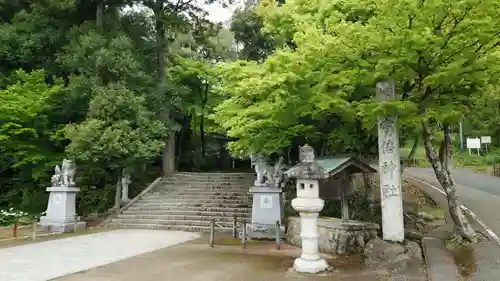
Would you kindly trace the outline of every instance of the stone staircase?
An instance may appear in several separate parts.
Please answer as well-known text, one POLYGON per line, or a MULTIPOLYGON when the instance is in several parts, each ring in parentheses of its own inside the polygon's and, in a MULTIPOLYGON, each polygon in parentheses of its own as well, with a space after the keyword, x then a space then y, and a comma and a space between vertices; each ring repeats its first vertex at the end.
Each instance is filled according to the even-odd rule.
POLYGON ((177 173, 171 177, 162 180, 148 193, 135 203, 107 223, 107 227, 122 228, 132 228, 161 229, 204 232, 210 231, 210 218, 215 219, 218 228, 231 228, 234 215, 240 222, 243 218, 250 222, 252 203, 248 191, 256 177, 250 173, 177 173))

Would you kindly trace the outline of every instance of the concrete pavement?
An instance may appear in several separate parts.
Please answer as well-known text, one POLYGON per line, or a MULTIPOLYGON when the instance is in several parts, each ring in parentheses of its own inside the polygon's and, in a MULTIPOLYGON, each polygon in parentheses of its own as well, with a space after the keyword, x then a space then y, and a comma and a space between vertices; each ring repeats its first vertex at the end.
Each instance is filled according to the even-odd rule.
POLYGON ((415 273, 402 276, 400 275, 393 276, 387 273, 385 269, 378 269, 366 268, 358 256, 344 257, 333 257, 325 254, 323 256, 330 266, 332 266, 332 270, 318 275, 298 273, 291 270, 295 258, 300 256, 300 249, 289 245, 283 245, 282 249, 277 252, 273 241, 250 244, 243 250, 240 245, 222 245, 216 241, 214 248, 207 246, 208 234, 202 238, 198 239, 97 268, 59 278, 53 281, 164 281, 332 281, 387 281, 391 280, 412 281, 425 281, 425 275, 415 273))
POLYGON ((176 231, 136 230, 116 230, 112 231, 92 234, 49 241, 8 248, 0 249, 0 280, 11 281, 46 281, 69 274, 83 271, 153 251, 198 238, 200 234, 176 231))

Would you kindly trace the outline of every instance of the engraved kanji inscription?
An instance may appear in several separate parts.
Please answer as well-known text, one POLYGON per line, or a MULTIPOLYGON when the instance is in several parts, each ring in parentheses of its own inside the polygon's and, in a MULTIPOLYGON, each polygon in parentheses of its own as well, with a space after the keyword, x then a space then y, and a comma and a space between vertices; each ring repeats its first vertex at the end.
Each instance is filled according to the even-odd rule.
POLYGON ((395 184, 384 184, 384 186, 382 188, 382 196, 385 198, 393 196, 399 196, 400 194, 400 189, 399 185, 395 184))
POLYGON ((391 154, 395 152, 396 146, 395 142, 391 139, 385 139, 382 143, 381 148, 380 146, 380 151, 384 154, 391 154))
POLYGON ((377 95, 379 98, 380 99, 384 101, 387 100, 392 100, 394 97, 393 88, 393 84, 389 82, 379 82, 377 85, 376 90, 377 88, 377 95))
POLYGON ((383 175, 385 175, 389 177, 391 180, 394 176, 394 172, 395 172, 397 167, 394 163, 393 161, 384 161, 381 166, 382 171, 383 175))
POLYGON ((380 122, 380 128, 385 135, 393 135, 395 131, 395 120, 392 118, 382 118, 380 122))

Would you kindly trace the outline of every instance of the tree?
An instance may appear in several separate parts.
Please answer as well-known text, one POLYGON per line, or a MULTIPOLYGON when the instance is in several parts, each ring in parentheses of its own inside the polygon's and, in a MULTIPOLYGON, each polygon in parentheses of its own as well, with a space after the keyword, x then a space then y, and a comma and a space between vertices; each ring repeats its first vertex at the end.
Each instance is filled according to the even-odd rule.
MULTIPOLYGON (((175 112, 173 112, 174 98, 172 91, 173 87, 167 83, 166 76, 167 60, 169 53, 169 45, 175 38, 179 31, 187 31, 193 26, 201 26, 208 21, 205 18, 206 12, 198 6, 198 2, 191 0, 165 1, 167 0, 143 0, 135 2, 148 8, 153 12, 155 36, 155 57, 157 65, 156 69, 157 81, 157 88, 155 92, 160 103, 165 105, 157 111, 160 119, 171 128, 173 133, 166 137, 166 145, 162 154, 163 172, 166 177, 175 171, 176 157, 176 137, 175 133, 179 128, 175 122, 175 112)), ((215 0, 205 0, 207 4, 215 2, 215 0)), ((226 1, 220 1, 223 5, 227 5, 226 1)))
MULTIPOLYGON (((449 1, 403 1, 389 2, 364 0, 343 2, 306 1, 288 1, 282 6, 271 0, 262 3, 259 12, 264 20, 264 31, 276 37, 293 37, 293 47, 281 48, 261 64, 239 62, 230 66, 225 74, 226 90, 232 97, 220 105, 215 118, 228 129, 228 134, 241 138, 232 148, 236 151, 245 148, 262 148, 269 151, 288 145, 292 135, 303 134, 313 138, 315 130, 310 120, 304 120, 303 116, 339 116, 345 120, 362 119, 367 130, 373 129, 377 117, 383 115, 398 115, 402 125, 421 128, 426 153, 438 180, 446 192, 457 236, 473 242, 477 241, 476 234, 461 209, 452 173, 450 129, 467 113, 498 73, 498 58, 499 34, 495 28, 500 11, 494 1, 449 1), (374 97, 374 84, 379 79, 395 79, 400 99, 393 102, 377 102, 374 97), (444 137, 439 148, 434 147, 433 139, 442 133, 444 137)), ((341 128, 350 123, 339 123, 341 128)))
POLYGON ((230 29, 234 33, 236 42, 240 45, 239 55, 241 59, 253 60, 260 61, 266 58, 275 49, 271 38, 265 36, 261 31, 263 23, 261 18, 256 14, 254 6, 248 5, 242 9, 236 10, 232 17, 230 29))
POLYGON ((112 83, 105 87, 96 88, 95 98, 91 101, 87 120, 79 124, 69 125, 66 129, 67 137, 72 141, 67 148, 68 153, 77 160, 88 161, 95 163, 104 163, 120 175, 122 169, 129 168, 153 157, 160 151, 164 144, 162 139, 167 130, 161 122, 153 120, 153 115, 145 106, 145 98, 128 89, 123 84, 112 83))
MULTIPOLYGON (((176 149, 179 156, 183 147, 199 149, 199 139, 182 138, 183 131, 174 134, 179 127, 177 123, 182 123, 186 135, 203 120, 205 132, 208 122, 202 116, 209 113, 216 100, 211 93, 218 77, 212 73, 214 64, 234 56, 231 33, 217 26, 208 24, 203 11, 192 0, 182 1, 82 0, 0 1, 0 89, 11 96, 2 101, 5 114, 0 114, 0 126, 5 125, 2 135, 5 140, 0 161, 0 208, 7 204, 28 206, 37 212, 45 208, 45 187, 56 164, 69 154, 78 159, 78 183, 83 190, 79 194, 78 206, 86 206, 81 211, 100 211, 109 208, 107 197, 110 178, 113 185, 120 167, 143 164, 149 158, 147 171, 155 171, 158 145, 172 139, 184 144, 165 154, 172 158, 176 149), (193 39, 188 45, 175 46, 186 33, 193 39), (196 115, 197 123, 184 122, 189 114, 196 115), (210 91, 207 96, 201 92, 210 80, 210 91), (158 33, 156 18, 165 27, 158 33), (121 104, 125 98, 138 104, 121 104), (144 8, 143 3, 156 9, 156 17, 152 9, 144 8), (125 111, 113 109, 118 102, 125 111), (164 133, 162 141, 155 135, 160 131, 164 133), (129 5, 134 5, 142 9, 124 9, 129 5), (190 51, 183 55, 179 50, 187 47, 190 51), (91 135, 92 130, 99 131, 102 135, 91 135), (103 151, 104 147, 110 151, 108 155, 103 151)), ((132 191, 151 179, 146 172, 136 173, 132 191)))
POLYGON ((45 74, 42 70, 29 73, 22 71, 17 71, 11 79, 17 82, 0 91, 0 140, 2 144, 0 148, 0 173, 2 177, 0 206, 10 205, 16 207, 22 206, 25 210, 35 211, 41 204, 35 199, 44 192, 44 180, 49 181, 47 173, 60 155, 59 150, 63 145, 50 141, 61 124, 52 121, 51 115, 56 106, 55 101, 64 94, 60 81, 55 85, 46 85, 45 80, 45 74))

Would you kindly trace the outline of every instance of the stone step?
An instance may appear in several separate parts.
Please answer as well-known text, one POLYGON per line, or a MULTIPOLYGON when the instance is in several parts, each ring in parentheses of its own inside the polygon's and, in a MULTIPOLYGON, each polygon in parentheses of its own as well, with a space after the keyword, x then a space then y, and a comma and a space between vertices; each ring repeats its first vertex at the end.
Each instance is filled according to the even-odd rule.
POLYGON ((253 172, 240 171, 236 172, 222 172, 218 171, 210 172, 193 172, 179 171, 174 174, 176 175, 224 175, 222 176, 227 175, 231 176, 236 175, 251 175, 255 173, 253 172))
POLYGON ((241 205, 252 206, 252 200, 190 200, 168 199, 164 199, 150 198, 148 199, 144 199, 139 201, 134 205, 148 205, 155 204, 160 205, 187 206, 196 206, 201 204, 205 206, 217 206, 236 207, 236 205, 241 205))
POLYGON ((159 198, 164 198, 188 200, 209 200, 213 199, 226 200, 250 200, 248 199, 252 197, 249 195, 244 194, 236 196, 232 195, 232 196, 225 195, 205 194, 200 194, 196 193, 192 194, 185 194, 181 195, 177 194, 173 194, 168 192, 153 192, 155 193, 150 193, 150 195, 159 198))
POLYGON ((151 195, 147 194, 142 198, 135 204, 139 204, 143 202, 152 203, 166 203, 166 204, 183 202, 190 203, 206 203, 229 204, 247 204, 253 201, 251 197, 246 196, 242 199, 226 199, 216 198, 212 199, 208 198, 195 199, 189 198, 185 199, 173 198, 167 195, 160 195, 162 196, 155 195, 151 195))
POLYGON ((147 208, 151 207, 166 208, 183 208, 181 209, 192 207, 194 208, 198 207, 207 208, 251 208, 251 204, 248 202, 243 204, 233 203, 219 204, 221 203, 205 203, 189 202, 185 202, 179 201, 176 203, 153 202, 140 201, 133 206, 138 207, 142 207, 147 208))
POLYGON ((159 183, 166 184, 194 184, 221 185, 225 186, 232 185, 238 185, 242 186, 253 185, 254 181, 238 180, 231 181, 223 180, 204 180, 182 179, 174 179, 170 178, 168 179, 164 179, 159 182, 159 183))
MULTIPOLYGON (((232 223, 234 217, 226 216, 207 216, 185 215, 156 215, 146 214, 142 215, 130 214, 122 214, 118 216, 118 219, 129 219, 152 220, 184 220, 191 221, 189 220, 196 221, 210 221, 212 218, 219 222, 227 222, 232 223)), ((250 216, 244 216, 240 217, 236 216, 237 220, 239 223, 243 219, 250 223, 250 216)), ((113 217, 113 222, 115 219, 113 217)))
POLYGON ((130 211, 146 211, 163 210, 168 211, 172 210, 195 211, 221 212, 251 212, 251 208, 247 207, 243 208, 238 208, 216 207, 202 207, 194 206, 196 207, 189 206, 185 206, 178 208, 174 206, 153 205, 149 206, 144 206, 137 204, 139 205, 133 205, 127 209, 130 211))
POLYGON ((170 215, 193 216, 217 217, 228 216, 226 217, 231 217, 235 216, 240 217, 250 217, 252 212, 243 211, 245 212, 239 211, 230 211, 226 212, 214 211, 203 211, 189 210, 175 209, 173 210, 134 210, 136 211, 127 210, 123 211, 123 215, 136 215, 140 216, 145 215, 170 215))
MULTIPOLYGON (((235 191, 237 190, 231 191, 211 190, 207 189, 203 190, 191 190, 187 188, 183 189, 167 188, 169 189, 160 189, 150 193, 158 196, 172 197, 173 196, 185 196, 185 195, 189 196, 193 195, 206 196, 243 196, 247 197, 251 194, 246 190, 241 190, 235 191)), ((211 198, 214 199, 216 198, 211 198)))
POLYGON ((132 224, 114 223, 110 223, 106 224, 107 227, 116 228, 140 229, 153 229, 172 230, 192 232, 210 232, 210 227, 202 226, 196 226, 174 225, 162 225, 142 223, 138 224, 132 224))
POLYGON ((241 186, 253 186, 254 182, 255 181, 249 181, 237 180, 231 181, 223 180, 219 181, 211 180, 203 180, 183 179, 166 179, 159 182, 162 184, 190 184, 209 185, 228 186, 232 185, 241 186))
POLYGON ((172 196, 176 196, 178 197, 186 195, 210 196, 242 196, 247 194, 247 192, 243 192, 239 191, 237 192, 217 191, 212 191, 208 190, 204 191, 192 191, 187 189, 185 190, 180 190, 164 191, 167 193, 172 196))
POLYGON ((177 173, 172 176, 173 177, 180 177, 199 178, 255 178, 256 174, 254 173, 177 173))
POLYGON ((224 186, 228 186, 232 185, 241 186, 252 186, 254 182, 252 181, 219 181, 199 180, 177 179, 167 179, 169 180, 164 180, 160 181, 160 184, 194 184, 203 185, 224 186))
POLYGON ((166 178, 164 178, 165 180, 170 179, 179 179, 198 180, 202 180, 221 181, 237 181, 241 180, 250 181, 255 181, 256 175, 242 176, 211 176, 195 175, 197 176, 189 175, 176 175, 166 178))
POLYGON ((171 193, 167 192, 151 192, 144 195, 139 202, 145 201, 149 201, 178 202, 179 200, 191 202, 218 202, 225 203, 223 202, 232 203, 245 202, 252 201, 252 196, 248 194, 241 196, 229 196, 232 198, 221 198, 221 196, 212 196, 208 197, 202 196, 197 196, 201 198, 195 198, 194 199, 192 195, 188 195, 182 196, 186 198, 181 198, 173 197, 171 193))
POLYGON ((184 186, 172 185, 170 186, 165 186, 157 187, 157 190, 162 191, 175 191, 206 192, 242 192, 249 193, 249 188, 226 187, 220 187, 198 186, 184 186))
POLYGON ((229 188, 238 189, 245 189, 247 190, 253 185, 249 184, 216 184, 212 183, 190 182, 178 182, 172 181, 174 182, 161 182, 159 186, 164 187, 175 187, 196 188, 203 188, 224 189, 231 189, 229 188))
MULTIPOLYGON (((157 220, 159 219, 154 220, 130 219, 117 218, 112 220, 111 223, 126 224, 142 224, 147 223, 145 224, 166 225, 172 225, 195 226, 199 226, 210 227, 212 221, 208 220, 202 220, 198 221, 192 220, 157 220)), ((232 223, 230 222, 219 221, 219 222, 216 221, 219 226, 226 228, 232 227, 232 223)))

